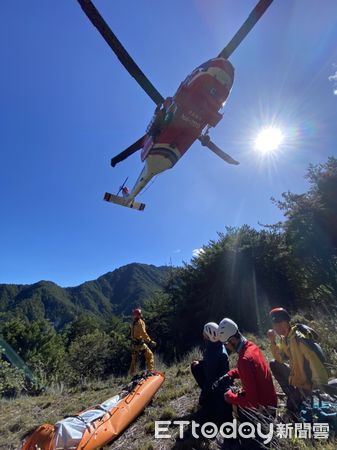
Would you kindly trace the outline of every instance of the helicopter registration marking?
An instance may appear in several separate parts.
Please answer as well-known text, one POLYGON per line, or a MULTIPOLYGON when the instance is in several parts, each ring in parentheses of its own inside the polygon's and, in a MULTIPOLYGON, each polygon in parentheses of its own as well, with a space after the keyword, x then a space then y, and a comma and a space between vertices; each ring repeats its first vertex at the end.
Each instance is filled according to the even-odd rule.
POLYGON ((200 129, 200 123, 190 117, 189 117, 184 114, 182 114, 181 118, 186 122, 188 122, 191 126, 195 128, 200 129))

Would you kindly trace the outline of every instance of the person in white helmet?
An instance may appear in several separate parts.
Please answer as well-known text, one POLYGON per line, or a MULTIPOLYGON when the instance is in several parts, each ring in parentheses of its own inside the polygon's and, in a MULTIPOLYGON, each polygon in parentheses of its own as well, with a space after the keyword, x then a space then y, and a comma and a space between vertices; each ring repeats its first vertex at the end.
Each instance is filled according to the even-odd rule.
POLYGON ((224 318, 219 325, 219 340, 224 343, 227 349, 233 352, 237 352, 239 356, 238 358, 237 367, 229 371, 226 375, 231 381, 235 379, 240 379, 242 387, 240 391, 236 393, 229 389, 225 392, 225 400, 230 404, 239 406, 243 408, 251 408, 268 407, 275 408, 277 405, 277 398, 275 389, 273 384, 271 372, 268 364, 264 356, 258 346, 252 342, 248 341, 240 332, 236 323, 232 320, 228 318, 224 318))
MULTIPOLYGON (((249 422, 253 424, 260 423, 264 434, 269 430, 268 424, 272 422, 276 413, 277 399, 276 392, 273 384, 271 372, 268 364, 258 346, 252 342, 249 341, 241 334, 237 325, 234 321, 228 318, 224 318, 219 325, 219 338, 221 342, 225 344, 227 350, 238 353, 237 367, 231 370, 213 385, 213 391, 217 393, 228 404, 238 407, 238 417, 240 422, 249 422), (233 380, 240 379, 241 383, 241 389, 237 391, 233 386, 233 380)), ((240 448, 255 450, 267 447, 261 444, 260 437, 240 439, 240 448)))
POLYGON ((214 409, 214 399, 212 399, 212 386, 215 381, 229 370, 228 354, 224 345, 219 341, 218 326, 215 322, 209 322, 204 325, 203 331, 203 335, 205 342, 205 347, 202 360, 194 360, 191 364, 191 372, 200 388, 201 392, 199 399, 199 404, 208 412, 212 411, 216 415, 216 406, 214 409))

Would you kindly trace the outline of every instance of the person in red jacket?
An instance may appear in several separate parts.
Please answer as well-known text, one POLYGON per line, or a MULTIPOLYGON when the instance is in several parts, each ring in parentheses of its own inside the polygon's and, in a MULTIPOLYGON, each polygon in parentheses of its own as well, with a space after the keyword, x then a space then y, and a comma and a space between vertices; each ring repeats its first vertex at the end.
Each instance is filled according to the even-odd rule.
POLYGON ((258 346, 252 342, 247 340, 240 332, 236 323, 228 318, 224 318, 219 325, 219 335, 220 341, 225 343, 226 347, 232 352, 237 352, 239 356, 236 368, 229 371, 226 375, 231 381, 235 379, 240 379, 242 387, 237 393, 230 389, 225 394, 225 400, 233 405, 236 405, 242 408, 256 408, 265 407, 273 409, 277 407, 277 395, 273 384, 272 375, 268 364, 264 356, 258 346))
MULTIPOLYGON (((276 413, 277 401, 277 395, 273 384, 272 375, 268 364, 264 356, 258 346, 252 342, 247 340, 240 332, 236 323, 228 318, 224 318, 219 325, 219 340, 224 343, 229 352, 237 352, 239 356, 238 358, 237 367, 229 371, 222 379, 218 380, 218 386, 225 386, 224 399, 227 402, 238 407, 238 418, 240 422, 248 422, 255 426, 259 423, 264 433, 268 432, 269 423, 273 421, 276 413), (242 388, 236 392, 232 381, 236 379, 240 379, 242 388)), ((255 434, 255 438, 248 438, 240 439, 240 448, 245 449, 254 450, 265 448, 258 434, 255 434)))

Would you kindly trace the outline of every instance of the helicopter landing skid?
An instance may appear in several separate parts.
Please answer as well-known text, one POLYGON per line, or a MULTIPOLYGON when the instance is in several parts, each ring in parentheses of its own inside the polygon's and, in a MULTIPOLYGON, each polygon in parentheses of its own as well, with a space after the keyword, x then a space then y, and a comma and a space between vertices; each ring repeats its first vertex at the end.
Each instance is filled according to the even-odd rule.
POLYGON ((106 192, 104 196, 105 201, 113 203, 133 209, 137 210, 142 211, 144 210, 146 205, 143 203, 127 200, 127 198, 120 197, 116 195, 112 194, 106 192))

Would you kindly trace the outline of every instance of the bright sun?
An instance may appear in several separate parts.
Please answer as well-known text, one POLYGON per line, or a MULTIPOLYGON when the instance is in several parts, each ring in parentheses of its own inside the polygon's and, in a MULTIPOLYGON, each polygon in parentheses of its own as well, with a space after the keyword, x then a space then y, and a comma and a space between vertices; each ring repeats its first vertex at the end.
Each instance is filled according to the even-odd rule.
POLYGON ((284 138, 284 136, 280 129, 272 127, 267 128, 263 128, 259 133, 255 141, 255 149, 264 154, 273 152, 278 149, 282 142, 284 138))

